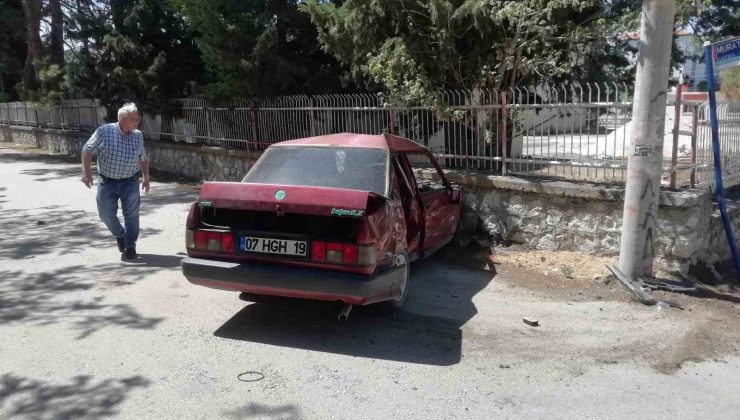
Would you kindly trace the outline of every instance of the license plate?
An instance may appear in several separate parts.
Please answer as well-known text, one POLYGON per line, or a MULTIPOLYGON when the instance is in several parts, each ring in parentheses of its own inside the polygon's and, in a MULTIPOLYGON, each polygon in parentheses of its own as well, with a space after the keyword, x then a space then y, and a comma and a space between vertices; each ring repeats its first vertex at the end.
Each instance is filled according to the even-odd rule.
POLYGON ((307 241, 299 241, 279 239, 241 236, 240 241, 240 248, 242 251, 260 253, 306 257, 308 253, 307 241))

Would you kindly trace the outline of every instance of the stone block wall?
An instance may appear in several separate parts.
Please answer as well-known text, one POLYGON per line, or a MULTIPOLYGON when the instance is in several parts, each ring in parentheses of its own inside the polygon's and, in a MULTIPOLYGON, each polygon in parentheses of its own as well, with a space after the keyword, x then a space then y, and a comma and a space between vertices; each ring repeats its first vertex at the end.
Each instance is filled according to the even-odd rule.
MULTIPOLYGON (((478 229, 485 231, 497 240, 521 243, 532 249, 545 250, 565 250, 597 255, 614 256, 619 254, 622 224, 624 187, 495 176, 453 170, 446 173, 450 180, 466 188, 466 210, 478 217, 478 229)), ((729 250, 717 209, 709 192, 697 190, 686 192, 660 191, 657 230, 654 245, 657 266, 664 270, 686 274, 692 264, 721 262, 729 258, 729 250)), ((730 205, 731 216, 736 232, 740 229, 740 209, 730 205)), ((434 178, 435 174, 430 171, 417 171, 417 177, 434 178)))
POLYGON ((177 144, 147 140, 146 144, 147 150, 150 155, 150 165, 157 170, 194 179, 199 179, 205 181, 240 181, 259 156, 258 152, 217 147, 208 147, 195 145, 177 144))
MULTIPOLYGON (((207 146, 186 144, 178 144, 146 139, 145 146, 150 156, 150 165, 155 171, 202 180, 239 181, 259 156, 259 152, 207 146)), ((79 158, 83 146, 91 134, 90 132, 67 130, 43 129, 31 127, 0 125, 0 140, 17 144, 21 144, 45 148, 52 154, 62 155, 79 158)))

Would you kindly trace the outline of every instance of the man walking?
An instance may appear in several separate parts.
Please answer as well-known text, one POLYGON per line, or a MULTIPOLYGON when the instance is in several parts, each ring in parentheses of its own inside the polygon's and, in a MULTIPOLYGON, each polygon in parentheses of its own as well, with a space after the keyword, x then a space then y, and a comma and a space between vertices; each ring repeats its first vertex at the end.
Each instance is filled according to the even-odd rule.
POLYGON ((92 188, 93 182, 91 169, 92 155, 97 155, 98 173, 97 207, 99 216, 116 239, 119 250, 122 254, 122 259, 133 259, 137 258, 136 243, 139 232, 139 218, 140 196, 138 187, 140 174, 143 174, 142 189, 148 193, 150 186, 150 180, 148 156, 143 143, 143 134, 136 128, 140 120, 136 104, 128 103, 118 110, 118 122, 100 126, 85 144, 81 153, 83 174, 82 181, 88 188, 92 188), (125 228, 121 224, 117 214, 120 199, 124 220, 125 228))

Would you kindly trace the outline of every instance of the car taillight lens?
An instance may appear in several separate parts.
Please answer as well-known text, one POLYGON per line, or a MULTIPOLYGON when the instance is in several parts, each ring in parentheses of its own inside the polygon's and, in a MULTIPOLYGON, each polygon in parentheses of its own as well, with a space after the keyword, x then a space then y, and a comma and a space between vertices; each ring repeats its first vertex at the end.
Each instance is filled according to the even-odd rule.
POLYGON ((207 244, 207 251, 217 252, 221 252, 221 233, 217 232, 206 232, 207 244))
POLYGON ((207 240, 206 239, 206 232, 204 231, 195 231, 194 234, 194 244, 196 249, 206 249, 207 240))
POLYGON ((234 235, 230 232, 223 232, 196 230, 186 230, 186 247, 190 249, 206 250, 212 252, 219 252, 234 253, 234 235))
POLYGON ((313 241, 311 247, 311 257, 312 261, 321 262, 326 261, 326 243, 318 241, 313 241))
POLYGON ((342 262, 346 264, 357 264, 358 260, 358 246, 356 245, 344 244, 342 247, 342 262))
POLYGON ((221 243, 222 251, 228 253, 233 253, 234 251, 234 239, 232 234, 230 233, 222 233, 221 236, 221 243))
POLYGON ((358 245, 358 265, 367 266, 371 266, 376 265, 377 261, 377 257, 376 248, 374 244, 369 245, 358 245))
POLYGON ((326 243, 326 261, 331 263, 342 264, 342 243, 326 243))
POLYGON ((318 241, 312 241, 311 246, 311 260, 314 262, 323 262, 337 264, 356 265, 367 266, 376 264, 376 250, 374 244, 368 245, 347 244, 318 241))
POLYGON ((191 230, 186 230, 186 248, 194 248, 195 246, 194 232, 191 230))

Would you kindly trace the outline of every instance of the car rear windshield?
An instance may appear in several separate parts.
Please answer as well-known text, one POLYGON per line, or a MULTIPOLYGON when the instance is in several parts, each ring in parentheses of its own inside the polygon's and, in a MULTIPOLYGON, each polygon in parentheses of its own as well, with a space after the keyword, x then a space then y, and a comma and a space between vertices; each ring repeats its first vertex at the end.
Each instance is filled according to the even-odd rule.
POLYGON ((350 189, 373 192, 385 196, 388 152, 380 149, 358 148, 306 147, 292 146, 288 147, 276 147, 268 150, 256 166, 252 168, 242 182, 302 186, 311 186, 350 189))

